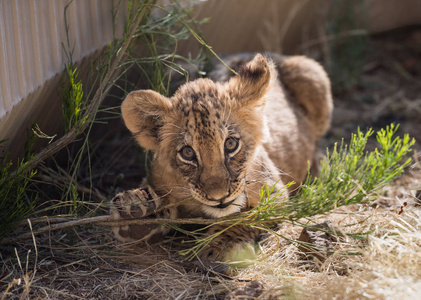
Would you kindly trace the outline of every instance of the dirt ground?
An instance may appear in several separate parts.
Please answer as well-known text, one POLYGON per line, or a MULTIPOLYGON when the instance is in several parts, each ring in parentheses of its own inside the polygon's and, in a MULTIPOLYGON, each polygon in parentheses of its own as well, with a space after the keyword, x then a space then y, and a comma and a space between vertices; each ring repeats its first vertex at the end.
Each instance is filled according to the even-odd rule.
MULTIPOLYGON (((12 245, 1 245, 0 299, 287 299, 409 299, 421 294, 421 207, 420 203, 421 177, 420 155, 421 151, 421 29, 414 28, 404 32, 390 33, 370 38, 366 63, 354 86, 350 90, 334 93, 335 107, 332 126, 320 147, 330 147, 344 137, 346 141, 359 127, 363 130, 370 127, 377 131, 393 122, 401 124, 397 135, 408 134, 417 140, 412 153, 414 164, 395 182, 381 191, 378 202, 368 205, 355 205, 338 209, 328 215, 316 217, 313 221, 317 223, 329 220, 344 233, 371 231, 368 242, 349 238, 335 245, 335 251, 323 262, 306 258, 291 241, 272 236, 261 242, 261 254, 247 267, 229 276, 210 271, 206 272, 199 271, 191 264, 182 260, 170 243, 162 243, 152 246, 124 245, 115 241, 108 227, 83 226, 70 229, 53 231, 20 241, 12 245)), ((120 120, 115 120, 113 126, 95 142, 96 159, 92 163, 94 186, 98 192, 92 196, 97 201, 104 201, 119 190, 135 187, 144 175, 141 152, 123 128, 120 120)), ((297 239, 303 228, 283 223, 278 232, 289 239, 297 239)), ((372 149, 375 143, 374 139, 368 148, 372 149)))

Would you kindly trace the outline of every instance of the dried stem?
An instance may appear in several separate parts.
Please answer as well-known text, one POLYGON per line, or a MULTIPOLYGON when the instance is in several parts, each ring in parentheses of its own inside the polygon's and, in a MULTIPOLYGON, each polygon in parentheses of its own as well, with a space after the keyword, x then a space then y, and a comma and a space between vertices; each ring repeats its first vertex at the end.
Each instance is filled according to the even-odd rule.
POLYGON ((368 35, 368 31, 364 29, 355 29, 336 34, 328 35, 321 35, 321 38, 314 39, 303 43, 300 47, 301 51, 303 51, 314 46, 315 46, 336 40, 345 39, 350 37, 359 36, 366 36, 368 35))
MULTIPOLYGON (((46 232, 78 226, 83 225, 89 225, 93 224, 105 226, 118 226, 131 225, 160 224, 164 225, 169 223, 176 224, 189 224, 208 225, 216 222, 216 219, 198 219, 194 218, 188 219, 167 219, 163 218, 145 219, 131 219, 117 220, 113 217, 108 215, 103 216, 99 216, 87 218, 70 220, 63 218, 55 218, 54 222, 66 221, 59 223, 45 226, 31 232, 24 233, 12 238, 4 238, 1 242, 1 244, 12 244, 24 239, 30 238, 34 235, 39 235, 46 232)), ((43 219, 37 219, 37 222, 41 222, 43 219)), ((44 221, 49 222, 50 220, 46 218, 44 221)), ((231 221, 235 223, 235 220, 231 221)))

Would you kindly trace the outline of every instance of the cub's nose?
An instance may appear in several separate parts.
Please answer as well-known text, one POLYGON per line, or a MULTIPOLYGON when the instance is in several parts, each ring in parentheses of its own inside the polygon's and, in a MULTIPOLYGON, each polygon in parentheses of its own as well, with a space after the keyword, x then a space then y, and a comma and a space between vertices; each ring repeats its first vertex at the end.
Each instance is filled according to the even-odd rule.
POLYGON ((220 176, 211 176, 207 178, 203 178, 202 187, 203 191, 207 196, 208 200, 217 202, 221 202, 229 196, 229 186, 228 181, 227 179, 220 176))

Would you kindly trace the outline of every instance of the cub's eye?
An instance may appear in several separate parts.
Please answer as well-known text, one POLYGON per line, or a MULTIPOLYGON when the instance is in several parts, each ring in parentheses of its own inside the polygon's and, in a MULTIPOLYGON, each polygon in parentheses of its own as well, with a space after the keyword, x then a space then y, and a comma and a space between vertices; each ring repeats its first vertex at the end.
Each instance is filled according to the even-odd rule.
POLYGON ((235 152, 238 148, 239 144, 239 140, 233 137, 230 137, 226 139, 224 146, 225 146, 225 150, 227 153, 231 153, 235 152))
POLYGON ((192 161, 196 156, 194 151, 192 147, 188 146, 184 146, 179 152, 182 158, 188 161, 192 161))

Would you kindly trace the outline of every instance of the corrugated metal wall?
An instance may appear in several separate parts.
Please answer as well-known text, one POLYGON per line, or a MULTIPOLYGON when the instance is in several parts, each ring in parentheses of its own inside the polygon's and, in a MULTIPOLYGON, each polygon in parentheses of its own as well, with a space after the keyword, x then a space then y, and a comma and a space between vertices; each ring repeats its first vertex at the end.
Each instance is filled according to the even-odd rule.
MULTIPOLYGON (((112 10, 113 0, 77 0, 73 1, 67 0, 1 0, 0 5, 0 119, 25 97, 62 70, 67 60, 62 44, 67 45, 67 37, 64 17, 65 7, 70 3, 67 12, 69 39, 71 45, 74 49, 74 60, 76 61, 102 47, 113 39, 113 25, 112 10)), ((118 19, 124 21, 123 17, 118 19)))

